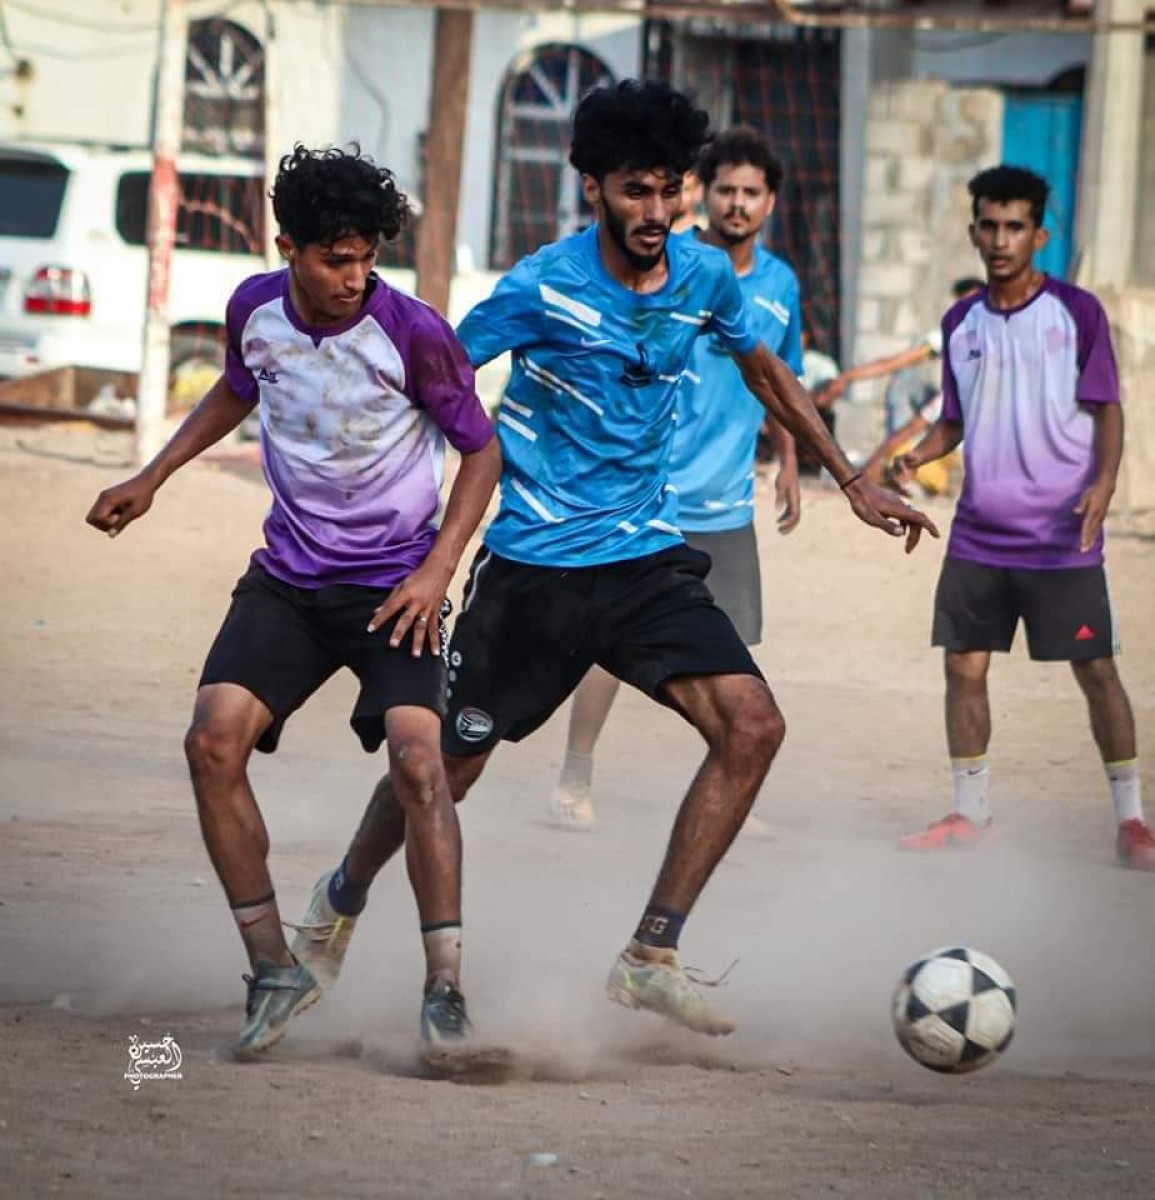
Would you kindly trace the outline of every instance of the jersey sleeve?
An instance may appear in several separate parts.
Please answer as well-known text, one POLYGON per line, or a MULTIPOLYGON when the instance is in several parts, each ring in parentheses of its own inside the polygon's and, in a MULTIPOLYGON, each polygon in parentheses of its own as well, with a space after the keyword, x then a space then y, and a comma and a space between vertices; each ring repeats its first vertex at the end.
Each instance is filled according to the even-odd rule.
POLYGON ((941 346, 939 353, 942 361, 942 405, 939 419, 959 423, 963 422, 963 417, 957 381, 953 368, 951 354, 951 337, 962 323, 973 302, 971 297, 957 303, 949 309, 942 320, 940 332, 941 346))
POLYGON ((457 327, 457 336, 474 368, 481 366, 505 352, 534 343, 538 340, 542 306, 536 273, 530 260, 524 259, 500 279, 490 296, 473 307, 457 327))
POLYGON ((259 399, 259 384, 244 363, 242 342, 244 327, 252 311, 251 305, 245 303, 241 295, 243 284, 230 298, 226 307, 226 346, 224 376, 227 384, 239 398, 251 404, 256 404, 259 399))
POLYGON ((1075 398, 1082 404, 1118 404, 1120 400, 1119 379, 1107 315, 1098 299, 1087 292, 1080 290, 1065 300, 1077 325, 1077 359, 1080 373, 1075 398))
POLYGON ((740 355, 749 354, 759 343, 751 325, 738 279, 728 262, 718 270, 718 281, 713 300, 710 317, 702 328, 703 333, 709 332, 715 334, 727 351, 740 355))
POLYGON ((426 411, 456 449, 463 454, 473 453, 483 448, 494 436, 494 429, 476 393, 473 367, 462 345, 448 324, 434 310, 428 309, 412 330, 409 347, 412 399, 426 411))

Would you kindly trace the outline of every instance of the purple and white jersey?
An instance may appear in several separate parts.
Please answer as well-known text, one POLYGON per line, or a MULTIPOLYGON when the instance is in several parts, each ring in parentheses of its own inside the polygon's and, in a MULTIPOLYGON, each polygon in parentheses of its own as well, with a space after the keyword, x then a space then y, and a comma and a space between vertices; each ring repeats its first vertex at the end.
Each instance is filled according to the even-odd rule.
POLYGON ((232 295, 227 310, 226 381, 240 398, 260 403, 262 465, 274 499, 264 526, 266 545, 252 560, 280 580, 305 589, 345 583, 389 589, 425 560, 436 533, 434 518, 439 507, 445 437, 463 454, 483 448, 494 430, 475 393, 473 368, 449 326, 432 308, 371 276, 367 300, 355 315, 338 325, 313 330, 302 322, 290 300, 287 269, 248 278, 232 295))
POLYGON ((1041 288, 1023 307, 998 311, 988 304, 985 291, 956 303, 944 317, 943 419, 963 422, 965 478, 947 549, 948 555, 986 565, 1038 569, 1099 565, 1102 561, 1102 533, 1091 551, 1079 552, 1081 519, 1073 509, 1097 473, 1092 406, 1119 403, 1119 384, 1107 318, 1098 300, 1086 290, 1047 277, 1041 288))

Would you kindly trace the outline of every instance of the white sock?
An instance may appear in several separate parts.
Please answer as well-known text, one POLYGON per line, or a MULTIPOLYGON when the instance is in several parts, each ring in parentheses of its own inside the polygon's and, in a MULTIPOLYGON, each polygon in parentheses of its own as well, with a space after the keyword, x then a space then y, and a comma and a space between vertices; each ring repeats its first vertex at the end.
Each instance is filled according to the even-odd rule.
POLYGON ((990 820, 989 801, 989 772, 986 754, 978 756, 965 758, 951 758, 955 798, 955 811, 976 825, 984 825, 990 820))
POLYGON ((459 978, 462 951, 461 942, 462 928, 460 922, 450 921, 422 927, 422 937, 424 945, 426 962, 426 987, 439 980, 445 980, 457 986, 459 978))
POLYGON ((1109 784, 1117 822, 1121 824, 1129 820, 1143 820, 1143 813, 1141 801, 1141 786, 1138 758, 1104 764, 1109 784))

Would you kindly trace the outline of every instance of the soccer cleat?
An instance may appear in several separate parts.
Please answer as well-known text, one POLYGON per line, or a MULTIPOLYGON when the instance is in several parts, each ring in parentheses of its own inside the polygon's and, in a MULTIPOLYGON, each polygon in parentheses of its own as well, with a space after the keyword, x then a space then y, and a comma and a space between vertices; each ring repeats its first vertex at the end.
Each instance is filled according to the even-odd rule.
POLYGON ((899 848, 908 851, 940 851, 949 849, 953 846, 973 844, 989 837, 992 831, 992 823, 989 819, 983 824, 976 824, 958 813, 952 813, 942 819, 933 822, 924 830, 902 837, 899 841, 899 848))
POLYGON ((424 996, 421 1013, 421 1038, 424 1052, 448 1050, 470 1038, 473 1032, 464 997, 458 988, 450 982, 444 980, 435 984, 424 996))
POLYGON ((596 827, 596 821, 589 784, 559 783, 551 794, 550 803, 551 823, 559 828, 576 832, 588 832, 596 827))
POLYGON ((236 1047, 237 1058, 254 1059, 275 1044, 284 1036, 290 1018, 304 1011, 321 998, 321 989, 308 968, 298 962, 288 966, 278 966, 262 961, 257 963, 255 976, 243 975, 248 988, 245 1023, 236 1047))
POLYGON ((1155 870, 1155 834, 1147 824, 1137 817, 1123 822, 1118 827, 1116 846, 1117 857, 1122 864, 1132 868, 1144 870, 1155 870))
POLYGON ((607 979, 606 990, 610 999, 626 1007, 650 1011, 663 1016, 693 1031, 714 1036, 731 1034, 737 1024, 730 1016, 707 1002, 699 985, 687 975, 674 950, 661 951, 662 958, 643 958, 630 947, 621 952, 607 979))
POLYGON ((339 914, 334 911, 328 901, 328 887, 334 872, 328 871, 318 880, 301 923, 288 926, 297 931, 290 950, 297 961, 305 965, 321 988, 329 990, 336 983, 358 917, 339 914))

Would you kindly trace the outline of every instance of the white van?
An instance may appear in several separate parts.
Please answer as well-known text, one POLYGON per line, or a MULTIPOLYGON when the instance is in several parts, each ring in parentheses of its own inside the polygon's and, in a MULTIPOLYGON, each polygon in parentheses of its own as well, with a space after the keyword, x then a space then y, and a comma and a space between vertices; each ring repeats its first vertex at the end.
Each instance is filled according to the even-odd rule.
MULTIPOLYGON (((44 143, 0 142, 0 378, 16 378, 57 367, 74 366, 132 374, 140 370, 148 258, 145 239, 151 158, 147 151, 44 143)), ((262 163, 237 158, 182 156, 179 163, 181 191, 170 290, 173 366, 195 359, 223 360, 224 305, 232 291, 246 277, 264 269, 265 192, 262 163)))

